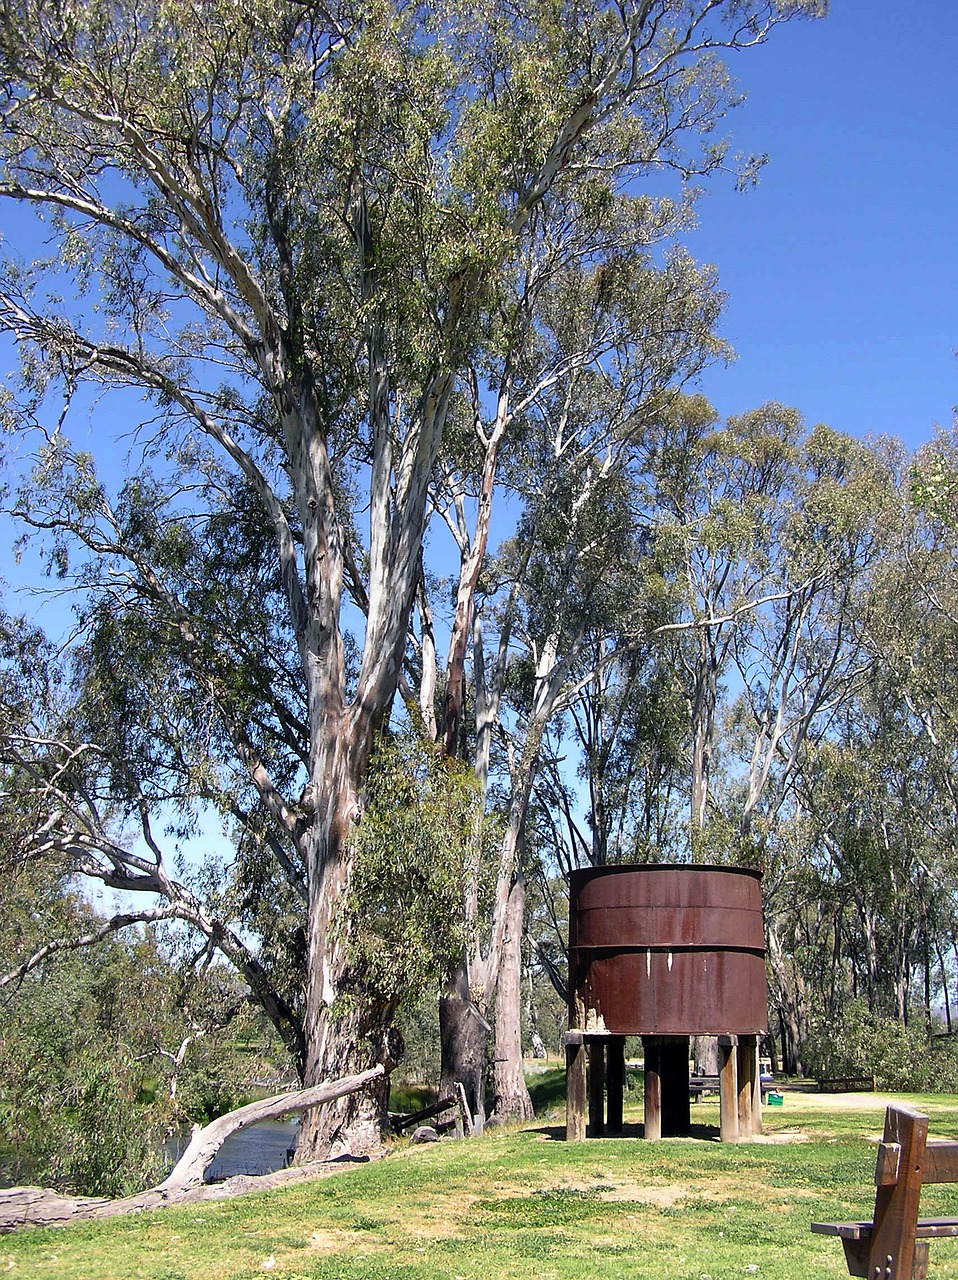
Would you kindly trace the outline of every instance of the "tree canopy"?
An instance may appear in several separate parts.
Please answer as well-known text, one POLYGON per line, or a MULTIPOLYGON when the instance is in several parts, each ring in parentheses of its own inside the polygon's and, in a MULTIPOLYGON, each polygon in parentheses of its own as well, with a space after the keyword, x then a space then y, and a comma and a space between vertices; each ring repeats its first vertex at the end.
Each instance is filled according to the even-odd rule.
MULTIPOLYGON (((530 732, 517 748, 482 987, 491 991, 503 941, 505 909, 547 721, 585 681, 586 612, 617 609, 636 496, 628 476, 644 433, 673 412, 677 390, 724 347, 713 333, 720 304, 713 277, 681 249, 696 181, 730 168, 747 182, 755 164, 732 162, 717 130, 737 94, 719 55, 760 44, 781 20, 822 10, 813 0, 638 0, 627 5, 488 7, 282 3, 26 0, 6 5, 2 23, 0 192, 47 255, 9 253, 0 274, 0 326, 21 354, 19 381, 5 391, 5 426, 35 441, 35 464, 16 502, 25 527, 44 532, 52 571, 77 591, 76 696, 52 734, 13 744, 10 766, 26 773, 41 818, 25 841, 113 889, 149 894, 152 911, 185 920, 237 967, 295 1055, 307 1082, 346 1074, 378 1054, 375 1018, 332 1012, 350 981, 350 952, 336 915, 350 884, 350 834, 362 818, 369 756, 401 696, 452 754, 460 749, 469 708, 462 681, 467 652, 480 663, 479 599, 499 621, 495 678, 479 692, 475 761, 481 785, 519 632, 531 656, 531 701, 515 703, 530 732), (230 873, 177 866, 172 838, 194 832, 198 804, 220 812, 235 836, 230 873), (503 492, 523 510, 520 537, 502 563, 504 591, 483 597, 490 531, 503 492), (434 586, 450 575, 456 584, 444 672, 436 659, 434 586), (427 528, 443 519, 454 536, 453 571, 424 562, 427 528), (113 428, 114 444, 80 448, 84 414, 113 428)), ((309 1137, 319 1145, 364 1126, 354 1097, 309 1137)), ((647 626, 638 613, 617 635, 647 626)))

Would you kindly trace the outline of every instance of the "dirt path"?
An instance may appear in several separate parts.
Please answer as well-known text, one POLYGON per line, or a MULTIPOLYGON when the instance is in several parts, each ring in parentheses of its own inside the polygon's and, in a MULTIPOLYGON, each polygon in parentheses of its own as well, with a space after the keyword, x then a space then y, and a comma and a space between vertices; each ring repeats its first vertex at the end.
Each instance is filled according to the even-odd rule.
POLYGON ((902 1096, 871 1092, 807 1092, 803 1089, 791 1089, 786 1085, 781 1090, 785 1096, 785 1107, 794 1099, 793 1105, 800 1106, 809 1110, 825 1112, 840 1110, 873 1110, 883 1113, 888 1105, 901 1105, 902 1096))

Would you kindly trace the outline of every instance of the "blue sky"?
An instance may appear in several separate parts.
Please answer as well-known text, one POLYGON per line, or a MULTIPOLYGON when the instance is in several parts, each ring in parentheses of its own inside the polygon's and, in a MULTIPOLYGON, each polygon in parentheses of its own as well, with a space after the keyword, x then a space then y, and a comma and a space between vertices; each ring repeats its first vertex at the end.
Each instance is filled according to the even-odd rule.
POLYGON ((800 409, 809 425, 820 422, 857 435, 894 433, 913 448, 931 437, 935 424, 950 427, 958 393, 958 97, 958 5, 950 0, 832 0, 832 12, 823 22, 791 22, 775 32, 766 47, 739 55, 729 63, 748 99, 728 120, 734 150, 770 155, 757 188, 739 195, 729 185, 714 188, 699 205, 700 227, 688 244, 695 258, 716 263, 729 303, 722 330, 740 355, 733 367, 709 372, 702 386, 722 414, 738 413, 772 398, 800 409))
MULTIPOLYGON (((950 0, 832 0, 832 12, 823 22, 793 21, 776 30, 766 46, 732 56, 729 65, 747 99, 727 120, 733 151, 769 154, 756 189, 737 194, 730 180, 714 182, 699 206, 700 225, 687 242, 695 258, 715 263, 729 302, 720 329, 739 354, 731 368, 713 368, 701 384, 722 415, 742 412, 772 398, 800 409, 809 425, 821 422, 856 435, 894 433, 913 448, 930 438, 935 425, 950 426, 958 393, 958 254, 955 243, 958 202, 958 2, 950 0)), ((13 242, 25 225, 15 208, 0 209, 2 229, 13 242)), ((7 537, 0 548, 0 577, 23 579, 9 561, 7 537)), ((75 417, 69 428, 80 444, 93 424, 75 417)), ((4 348, 5 368, 14 362, 4 348)))
MULTIPOLYGON (((740 413, 772 398, 800 408, 809 426, 820 421, 853 434, 892 433, 913 448, 930 438, 935 424, 950 425, 958 394, 958 253, 954 247, 958 206, 958 1, 948 0, 832 0, 832 14, 822 22, 791 22, 775 32, 768 45, 730 60, 748 101, 727 120, 734 150, 770 155, 757 189, 738 195, 729 183, 715 183, 700 205, 700 228, 688 241, 695 258, 716 263, 729 300, 721 331, 740 354, 732 368, 711 370, 701 385, 722 414, 740 413)), ((15 587, 37 573, 34 560, 17 569, 9 560, 9 527, 0 527, 0 575, 15 587)), ((4 207, 1 220, 8 237, 17 231, 15 211, 4 207)), ((51 627, 63 606, 57 601, 40 613, 40 621, 51 627)), ((90 423, 78 419, 69 425, 81 444, 90 423)), ((4 369, 13 365, 7 349, 2 351, 4 369)))

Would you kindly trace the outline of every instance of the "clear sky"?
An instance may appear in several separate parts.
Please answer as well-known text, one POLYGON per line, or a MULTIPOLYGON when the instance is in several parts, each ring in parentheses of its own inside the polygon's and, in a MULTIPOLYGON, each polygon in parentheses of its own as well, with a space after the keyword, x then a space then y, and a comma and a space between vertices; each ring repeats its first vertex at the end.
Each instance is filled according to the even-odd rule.
MULTIPOLYGON (((958 395, 958 226, 958 0, 832 0, 830 16, 821 21, 792 21, 775 30, 766 46, 730 57, 730 67, 747 99, 726 121, 733 151, 769 154, 756 189, 737 194, 730 180, 714 182, 699 206, 700 228, 687 239, 695 258, 715 263, 729 303, 720 329, 739 354, 735 364, 708 372, 701 385, 722 414, 739 413, 772 399, 797 407, 810 425, 820 421, 853 434, 893 433, 914 447, 930 438, 935 425, 950 426, 958 395)), ((0 230, 15 244, 20 227, 16 207, 0 208, 0 230)), ((0 565, 6 575, 6 541, 4 537, 0 565)), ((4 346, 3 369, 14 362, 4 346)))
POLYGON ((738 55, 730 64, 748 98, 728 119, 734 150, 769 155, 757 188, 744 194, 717 188, 699 206, 700 227, 688 244, 696 259, 716 263, 729 303, 722 330, 740 355, 733 367, 708 373, 702 386, 722 414, 738 413, 771 399, 800 408, 809 426, 820 421, 852 434, 891 433, 913 447, 930 438, 935 424, 950 427, 958 395, 958 7, 956 0, 832 0, 831 13, 821 22, 792 22, 775 31, 767 46, 738 55))

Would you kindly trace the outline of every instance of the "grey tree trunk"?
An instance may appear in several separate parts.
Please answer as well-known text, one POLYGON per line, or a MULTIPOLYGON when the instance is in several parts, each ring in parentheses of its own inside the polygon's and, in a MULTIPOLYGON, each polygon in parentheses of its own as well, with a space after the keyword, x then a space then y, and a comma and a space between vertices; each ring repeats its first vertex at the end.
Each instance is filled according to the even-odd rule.
POLYGON ((522 974, 522 957, 521 952, 525 898, 525 881, 520 871, 510 891, 507 910, 501 962, 498 977, 495 1013, 495 1055, 493 1075, 493 1116, 498 1121, 531 1119, 534 1113, 524 1074, 521 1038, 522 974))
POLYGON ((491 1029, 484 1016, 470 998, 467 971, 464 963, 440 999, 439 1012, 441 1051, 441 1071, 440 1094, 447 1097, 456 1094, 458 1084, 462 1085, 475 1132, 481 1132, 485 1122, 486 1112, 485 1092, 487 1071, 486 1066, 491 1029))
MULTIPOLYGON (((311 1086, 325 1080, 357 1075, 377 1062, 392 1066, 401 1056, 401 1045, 389 1034, 394 1007, 342 999, 348 995, 348 961, 344 936, 336 918, 348 878, 346 835, 357 811, 359 780, 368 755, 368 742, 355 727, 351 740, 343 733, 321 765, 322 786, 317 788, 319 801, 307 839, 310 908, 307 1006, 304 1026, 307 1051, 304 1085, 311 1086)), ((346 1094, 304 1115, 297 1144, 297 1162, 306 1162, 337 1154, 362 1154, 376 1149, 388 1131, 388 1078, 382 1078, 361 1093, 346 1094)))
POLYGON ((801 1056, 803 1039, 801 1013, 805 995, 805 983, 795 964, 788 964, 773 920, 769 924, 767 935, 770 984, 770 1004, 778 1011, 782 1056, 781 1069, 788 1075, 800 1075, 804 1072, 801 1056))
POLYGON ((694 1064, 694 1073, 698 1075, 715 1075, 719 1074, 718 1051, 718 1040, 716 1036, 704 1035, 697 1035, 692 1038, 692 1052, 694 1064))

